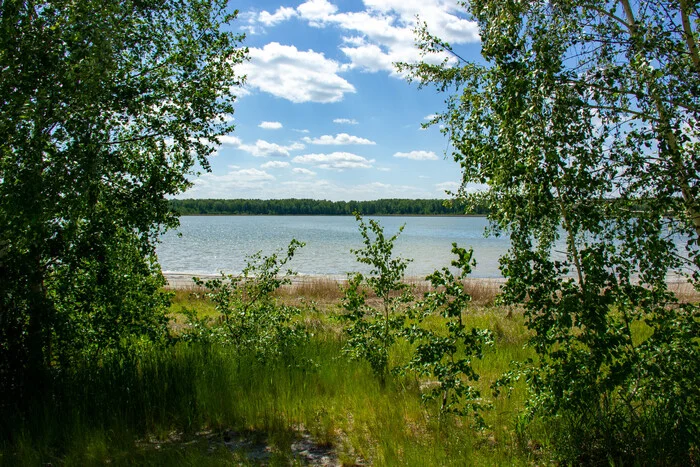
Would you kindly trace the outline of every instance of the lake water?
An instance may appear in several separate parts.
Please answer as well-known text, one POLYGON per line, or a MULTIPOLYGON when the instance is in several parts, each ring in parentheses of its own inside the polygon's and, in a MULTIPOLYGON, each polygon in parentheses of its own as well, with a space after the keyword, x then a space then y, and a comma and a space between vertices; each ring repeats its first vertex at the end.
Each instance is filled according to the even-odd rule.
MULTIPOLYGON (((367 267, 358 263, 350 250, 363 247, 355 218, 348 216, 182 216, 179 231, 167 232, 157 250, 163 272, 200 275, 215 274, 219 272, 238 273, 244 267, 246 256, 262 250, 265 255, 286 247, 293 238, 307 244, 298 251, 290 264, 299 274, 341 276, 353 271, 367 271, 367 267)), ((406 228, 395 243, 395 254, 413 260, 406 272, 406 276, 424 276, 449 264, 452 259, 451 246, 453 242, 464 248, 473 247, 477 266, 471 276, 482 278, 501 277, 497 259, 508 249, 509 241, 503 237, 483 237, 487 221, 484 217, 375 217, 384 228, 385 235, 392 236, 404 223, 406 228)))

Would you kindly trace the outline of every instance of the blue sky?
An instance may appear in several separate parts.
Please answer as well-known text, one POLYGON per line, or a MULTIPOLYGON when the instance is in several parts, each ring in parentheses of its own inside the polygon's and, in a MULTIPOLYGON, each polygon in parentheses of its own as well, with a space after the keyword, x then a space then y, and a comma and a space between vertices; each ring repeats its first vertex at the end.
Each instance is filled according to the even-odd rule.
MULTIPOLYGON (((413 31, 417 15, 427 23, 430 31, 448 41, 467 59, 477 59, 480 49, 478 31, 454 0, 300 0, 287 2, 253 1, 230 3, 241 12, 232 27, 246 33, 244 45, 250 48, 250 61, 238 67, 240 74, 247 74, 247 84, 239 93, 234 117, 235 131, 221 139, 222 145, 211 160, 212 172, 199 177, 182 198, 308 198, 338 200, 367 200, 383 198, 445 198, 445 189, 456 189, 460 178, 459 166, 444 154, 450 149, 447 140, 435 126, 423 131, 420 125, 444 107, 445 96, 430 88, 420 90, 397 73, 393 63, 399 61, 414 62, 419 60, 413 31)), ((430 57, 439 61, 445 57, 430 57)))

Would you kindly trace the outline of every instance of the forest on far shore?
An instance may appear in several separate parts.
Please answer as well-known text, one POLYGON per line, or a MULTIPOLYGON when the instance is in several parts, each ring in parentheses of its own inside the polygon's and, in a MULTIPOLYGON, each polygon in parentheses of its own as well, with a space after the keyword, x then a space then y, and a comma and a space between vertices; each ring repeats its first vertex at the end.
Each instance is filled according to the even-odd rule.
MULTIPOLYGON (((173 210, 182 215, 351 215, 355 212, 365 215, 465 215, 465 206, 456 201, 440 199, 384 199, 368 201, 336 201, 305 199, 271 199, 267 200, 253 199, 174 199, 169 201, 173 210)), ((484 206, 479 206, 468 214, 484 215, 488 213, 488 209, 484 206)))

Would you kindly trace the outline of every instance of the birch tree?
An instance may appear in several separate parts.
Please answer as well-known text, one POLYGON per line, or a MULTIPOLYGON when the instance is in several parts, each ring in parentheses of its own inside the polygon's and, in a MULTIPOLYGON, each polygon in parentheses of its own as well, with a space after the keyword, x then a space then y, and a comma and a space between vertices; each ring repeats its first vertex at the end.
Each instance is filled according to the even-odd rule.
POLYGON ((700 62, 697 43, 700 20, 698 5, 684 1, 504 1, 474 0, 464 7, 480 27, 484 65, 463 60, 459 52, 424 28, 418 33, 424 53, 449 51, 453 58, 437 66, 426 63, 398 65, 423 86, 434 85, 449 95, 446 109, 433 123, 443 124, 464 179, 459 195, 473 202, 484 200, 491 206, 491 229, 510 235, 511 248, 500 260, 506 282, 503 299, 523 305, 535 337, 531 341, 540 358, 524 372, 531 390, 530 413, 543 415, 551 424, 559 455, 568 462, 689 462, 700 438, 700 354, 699 350, 700 318, 697 306, 679 302, 668 281, 680 281, 700 290, 698 243, 700 235, 699 169, 700 165, 700 62), (488 184, 488 191, 469 195, 466 189, 469 183, 488 184))

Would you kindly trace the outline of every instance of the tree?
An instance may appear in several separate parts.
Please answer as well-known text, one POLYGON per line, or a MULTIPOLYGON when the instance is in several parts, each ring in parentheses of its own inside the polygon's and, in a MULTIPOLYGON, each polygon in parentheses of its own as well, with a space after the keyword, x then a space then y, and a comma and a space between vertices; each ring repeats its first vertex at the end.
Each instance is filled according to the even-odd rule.
POLYGON ((403 281, 405 272, 410 260, 392 256, 394 244, 404 227, 400 227, 397 233, 387 239, 380 223, 372 218, 366 224, 360 214, 355 212, 364 247, 353 251, 358 262, 371 266, 368 274, 356 273, 348 275, 348 284, 343 290, 342 305, 346 313, 341 316, 348 323, 344 330, 348 338, 343 350, 354 359, 363 359, 367 361, 383 387, 390 370, 390 351, 402 333, 406 319, 405 307, 414 299, 412 287, 403 281), (380 305, 374 307, 367 297, 368 291, 373 292, 380 305))
POLYGON ((452 253, 458 257, 451 262, 451 266, 460 272, 456 275, 447 267, 435 271, 425 278, 430 282, 432 290, 427 292, 411 314, 415 315, 415 324, 406 328, 405 333, 412 344, 417 344, 411 361, 405 367, 421 375, 430 376, 436 379, 438 384, 431 387, 422 395, 423 400, 441 399, 440 414, 470 415, 474 416, 474 426, 480 429, 487 426, 480 412, 491 407, 490 403, 482 399, 480 390, 469 383, 478 381, 480 376, 472 366, 472 360, 483 358, 483 348, 493 344, 493 335, 489 330, 472 327, 468 331, 463 319, 463 314, 468 311, 472 296, 465 290, 464 281, 477 263, 472 259, 473 249, 467 250, 452 243, 452 253), (434 325, 426 324, 426 319, 438 315, 444 319, 445 329, 435 330, 434 325))
POLYGON ((484 65, 463 61, 455 50, 423 28, 419 33, 424 52, 450 51, 461 63, 400 65, 416 80, 454 93, 447 101, 447 111, 434 121, 444 124, 463 174, 462 194, 471 201, 487 200, 493 230, 510 234, 511 248, 500 261, 505 278, 504 300, 524 305, 540 362, 525 371, 532 391, 530 407, 559 428, 554 433, 558 455, 568 462, 689 463, 700 438, 700 350, 700 316, 697 305, 680 304, 668 287, 667 278, 681 278, 700 290, 698 243, 700 235, 699 171, 700 167, 700 59, 697 42, 700 17, 697 6, 686 1, 628 1, 565 0, 545 2, 473 0, 467 10, 480 27, 484 65), (488 184, 488 191, 467 197, 464 187, 471 182, 488 184))
POLYGON ((246 50, 238 47, 242 37, 224 30, 237 13, 227 14, 225 0, 61 1, 11 1, 0 2, 0 198, 0 268, 3 279, 0 288, 0 371, 4 388, 17 392, 22 380, 27 388, 46 368, 66 368, 80 357, 98 358, 104 352, 124 347, 132 336, 161 337, 165 329, 164 298, 158 290, 163 283, 154 249, 159 233, 178 224, 164 197, 186 190, 195 164, 207 171, 207 159, 215 150, 218 136, 232 131, 229 116, 233 111, 234 87, 242 82, 232 68, 246 57, 246 50))

